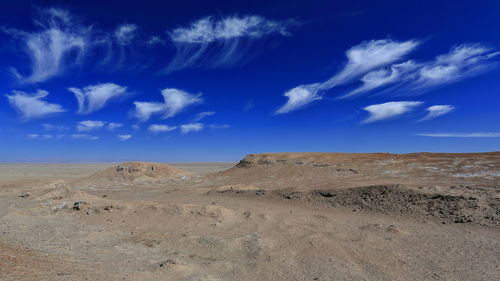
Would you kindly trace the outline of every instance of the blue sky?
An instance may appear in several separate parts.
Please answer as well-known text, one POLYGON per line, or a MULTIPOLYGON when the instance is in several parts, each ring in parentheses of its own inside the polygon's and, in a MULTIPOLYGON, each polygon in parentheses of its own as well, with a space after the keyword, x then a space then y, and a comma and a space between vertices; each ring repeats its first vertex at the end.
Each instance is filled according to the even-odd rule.
POLYGON ((92 162, 138 160, 175 162, 180 161, 236 161, 248 153, 317 151, 326 152, 453 152, 498 151, 500 142, 500 3, 496 1, 352 1, 287 1, 285 6, 283 1, 149 1, 17 1, 2 1, 0 12, 0 162, 92 162))

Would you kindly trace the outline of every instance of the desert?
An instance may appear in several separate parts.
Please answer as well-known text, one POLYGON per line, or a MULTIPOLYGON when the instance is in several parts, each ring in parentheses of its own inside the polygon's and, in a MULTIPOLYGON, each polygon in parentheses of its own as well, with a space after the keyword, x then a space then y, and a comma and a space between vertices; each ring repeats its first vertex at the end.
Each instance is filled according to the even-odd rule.
POLYGON ((0 10, 0 281, 421 281, 500 281, 500 1, 364 0, 354 1, 266 0, 236 1, 85 0, 2 0, 0 10))
POLYGON ((500 274, 500 152, 455 154, 435 153, 397 154, 379 153, 370 154, 342 153, 276 153, 250 154, 237 163, 159 163, 131 162, 116 164, 0 164, 0 280, 496 280, 500 274))

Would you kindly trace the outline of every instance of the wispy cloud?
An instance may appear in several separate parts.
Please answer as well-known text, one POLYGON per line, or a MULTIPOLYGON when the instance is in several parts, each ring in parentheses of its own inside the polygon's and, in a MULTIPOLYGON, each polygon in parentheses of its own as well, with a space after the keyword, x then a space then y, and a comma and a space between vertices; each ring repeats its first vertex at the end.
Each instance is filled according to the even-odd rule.
POLYGON ((110 122, 106 125, 107 130, 113 131, 124 126, 123 125, 122 123, 110 122))
POLYGON ((204 124, 200 123, 191 123, 189 124, 185 124, 180 126, 180 127, 182 134, 192 133, 194 132, 198 132, 204 129, 204 124))
POLYGON ((188 27, 180 27, 175 29, 170 32, 171 38, 174 42, 197 43, 207 43, 219 40, 229 39, 243 37, 259 38, 272 33, 279 33, 283 35, 289 35, 288 27, 286 22, 282 22, 269 20, 261 16, 253 15, 249 15, 245 16, 237 16, 222 18, 218 19, 214 17, 209 17, 203 18, 194 22, 188 27))
POLYGON ((318 89, 323 90, 330 89, 335 86, 349 82, 354 78, 373 69, 402 59, 416 48, 420 43, 415 40, 404 41, 402 42, 386 39, 384 40, 376 40, 366 41, 349 49, 346 53, 348 60, 346 66, 338 73, 327 81, 320 84, 318 89))
POLYGON ((497 52, 480 44, 464 44, 453 47, 449 53, 438 56, 433 62, 425 64, 419 71, 417 75, 417 79, 412 83, 412 87, 417 89, 433 87, 454 82, 472 76, 476 75, 489 68, 493 65, 492 59, 500 55, 500 52, 497 52))
POLYGON ((354 79, 376 68, 401 60, 419 45, 418 41, 412 40, 401 42, 386 39, 384 40, 378 40, 366 41, 347 50, 346 55, 348 60, 346 65, 342 70, 326 81, 320 83, 316 83, 298 86, 286 92, 284 96, 288 98, 287 102, 274 113, 278 114, 282 114, 303 108, 313 102, 322 99, 322 92, 329 90, 336 86, 350 82, 354 79))
POLYGON ((432 137, 436 137, 457 138, 500 138, 500 132, 476 132, 474 133, 424 133, 416 134, 419 136, 432 137))
POLYGON ((114 35, 118 44, 123 45, 127 45, 131 44, 136 37, 138 29, 138 25, 127 23, 129 24, 122 24, 117 27, 114 33, 114 35))
POLYGON ((166 110, 165 108, 165 104, 164 103, 156 102, 134 102, 135 108, 134 116, 141 121, 145 121, 147 120, 152 116, 156 114, 160 114, 166 110))
POLYGON ((59 125, 55 125, 47 123, 45 123, 41 125, 45 130, 60 131, 68 130, 71 129, 67 126, 59 125))
POLYGON ((161 125, 157 124, 153 124, 148 127, 148 131, 149 131, 156 134, 158 133, 162 133, 172 131, 177 129, 177 127, 175 126, 161 125))
POLYGON ((80 121, 77 125, 76 127, 77 131, 89 131, 101 129, 106 129, 110 131, 113 131, 124 126, 123 125, 122 123, 111 122, 103 121, 87 120, 85 121, 80 121))
POLYGON ((432 89, 436 87, 459 81, 463 79, 477 75, 494 67, 497 63, 494 59, 500 55, 500 53, 492 49, 477 43, 473 44, 463 44, 453 47, 448 53, 437 56, 434 60, 423 62, 408 61, 400 64, 394 64, 388 67, 378 69, 368 73, 361 79, 362 85, 342 97, 349 97, 385 87, 392 86, 391 90, 402 89, 410 93, 421 93, 432 89))
POLYGON ((50 134, 30 134, 26 137, 29 139, 46 140, 48 140, 53 139, 58 137, 50 134))
POLYGON ((288 98, 287 102, 282 106, 274 113, 278 114, 283 114, 303 108, 309 105, 313 102, 323 98, 317 93, 317 84, 313 84, 311 85, 305 85, 299 86, 286 92, 284 96, 288 98))
POLYGON ((86 131, 90 131, 99 129, 103 128, 106 124, 106 122, 105 121, 101 121, 85 120, 87 121, 82 121, 78 123, 76 127, 77 131, 82 131, 82 132, 86 131))
POLYGON ((81 140, 96 140, 100 138, 97 136, 86 134, 73 134, 72 136, 71 134, 71 138, 81 140))
POLYGON ((151 46, 158 45, 162 45, 166 44, 166 41, 160 36, 151 36, 146 42, 146 44, 151 46))
POLYGON ((368 106, 363 108, 365 110, 371 115, 361 123, 370 123, 384 120, 391 119, 413 110, 419 106, 424 103, 420 101, 400 101, 398 102, 388 102, 380 104, 376 104, 368 106))
POLYGON ((41 90, 37 90, 36 93, 30 94, 25 92, 13 90, 11 95, 7 95, 8 100, 11 106, 17 110, 20 114, 22 119, 26 121, 28 120, 40 118, 49 116, 56 113, 65 112, 61 105, 49 103, 43 100, 49 93, 46 91, 41 90))
POLYGON ((402 78, 403 80, 406 75, 409 75, 420 68, 422 66, 410 60, 405 62, 391 65, 389 68, 383 68, 369 72, 361 78, 362 85, 348 93, 340 98, 345 98, 357 95, 363 93, 368 92, 374 89, 387 85, 399 82, 402 78))
POLYGON ((421 119, 418 121, 425 121, 430 120, 445 114, 449 113, 455 109, 455 107, 451 105, 434 105, 432 106, 431 106, 426 109, 428 112, 426 116, 425 116, 421 119))
POLYGON ((231 127, 230 125, 226 124, 211 124, 207 126, 211 129, 226 129, 231 127))
POLYGON ((135 117, 142 121, 148 120, 151 116, 156 115, 160 115, 160 119, 164 119, 172 117, 176 115, 189 106, 203 102, 201 94, 194 95, 177 89, 168 88, 161 91, 164 101, 163 103, 159 102, 134 102, 135 106, 135 117))
POLYGON ((86 53, 90 41, 89 36, 91 28, 79 25, 70 13, 66 10, 54 8, 36 10, 37 14, 34 23, 38 30, 34 32, 29 32, 12 29, 5 29, 3 30, 17 39, 22 42, 24 51, 29 58, 31 63, 31 72, 25 75, 20 73, 17 69, 12 68, 13 73, 22 83, 32 83, 41 82, 62 74, 66 68, 79 64, 86 53))
POLYGON ((145 39, 138 25, 131 23, 119 24, 112 32, 101 32, 98 42, 99 52, 103 54, 103 58, 99 60, 98 67, 102 70, 110 72, 121 71, 140 71, 150 67, 155 60, 155 54, 151 51, 151 47, 155 45, 164 45, 161 37, 157 36, 149 37, 149 39, 145 39))
POLYGON ((498 65, 496 58, 500 57, 500 52, 477 43, 470 43, 458 45, 451 48, 449 52, 438 56, 432 61, 420 62, 413 60, 401 61, 420 44, 415 40, 400 42, 389 40, 372 40, 353 47, 347 51, 346 55, 348 59, 346 66, 339 72, 327 81, 320 83, 301 85, 286 92, 284 96, 288 98, 287 102, 274 113, 279 114, 288 113, 305 107, 324 98, 322 93, 339 85, 361 82, 361 84, 339 98, 353 97, 376 90, 391 94, 404 92, 409 95, 422 93, 443 85, 459 81, 463 79, 477 75, 493 68, 498 65))
POLYGON ((68 90, 74 94, 78 102, 78 113, 83 114, 88 114, 93 112, 102 108, 112 99, 122 96, 126 95, 127 88, 113 83, 103 83, 101 84, 91 85, 81 89, 79 88, 68 88, 68 90))
POLYGON ((193 122, 197 122, 205 118, 206 117, 211 116, 215 114, 216 113, 212 111, 210 112, 201 112, 197 114, 196 115, 194 119, 193 118, 193 122))
POLYGON ((170 38, 176 47, 177 51, 176 55, 168 66, 165 72, 170 72, 185 68, 196 67, 221 67, 231 65, 240 61, 244 58, 248 56, 253 42, 260 38, 276 34, 284 36, 290 36, 289 28, 294 21, 276 21, 267 19, 261 16, 253 15, 235 16, 221 18, 213 17, 206 17, 198 20, 186 27, 179 27, 169 32, 170 38))
POLYGON ((131 137, 132 139, 132 135, 128 134, 126 135, 117 135, 117 138, 121 141, 125 141, 130 139, 131 137))

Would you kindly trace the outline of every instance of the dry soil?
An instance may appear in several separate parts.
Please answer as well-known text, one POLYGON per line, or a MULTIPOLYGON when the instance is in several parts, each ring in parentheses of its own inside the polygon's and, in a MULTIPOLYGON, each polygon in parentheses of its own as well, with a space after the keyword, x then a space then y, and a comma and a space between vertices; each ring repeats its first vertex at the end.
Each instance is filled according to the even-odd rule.
POLYGON ((470 154, 363 154, 299 153, 251 154, 238 163, 188 163, 168 165, 155 163, 35 165, 0 165, 0 280, 498 280, 500 273, 500 152, 470 154))

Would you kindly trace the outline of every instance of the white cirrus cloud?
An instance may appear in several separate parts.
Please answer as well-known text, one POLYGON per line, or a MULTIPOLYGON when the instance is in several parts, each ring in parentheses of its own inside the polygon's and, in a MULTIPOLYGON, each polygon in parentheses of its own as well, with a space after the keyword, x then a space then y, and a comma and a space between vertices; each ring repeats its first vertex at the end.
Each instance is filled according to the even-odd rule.
POLYGON ((137 25, 128 23, 129 24, 122 24, 117 27, 114 33, 115 38, 118 44, 123 45, 127 45, 131 44, 136 37, 137 35, 138 30, 138 26, 137 25))
POLYGON ((158 45, 165 45, 166 43, 166 42, 162 37, 158 36, 151 36, 146 42, 146 44, 151 46, 158 45))
POLYGON ((472 133, 423 133, 417 134, 417 136, 434 137, 456 138, 500 138, 500 132, 476 132, 472 133))
POLYGON ((11 35, 16 39, 22 42, 22 48, 30 60, 30 74, 20 74, 18 70, 14 68, 11 69, 14 75, 23 83, 33 83, 45 81, 53 77, 58 76, 63 74, 66 68, 80 64, 91 42, 90 35, 91 28, 80 25, 67 10, 52 8, 46 9, 38 9, 36 17, 33 21, 38 30, 33 32, 29 32, 12 29, 2 28, 5 32, 11 35))
POLYGON ((17 110, 20 114, 22 119, 26 121, 28 120, 46 117, 54 114, 64 112, 65 110, 61 105, 49 103, 43 100, 49 93, 43 90, 38 90, 34 93, 31 94, 26 92, 13 90, 11 95, 6 95, 11 106, 17 110))
POLYGON ((53 139, 56 137, 50 134, 30 134, 26 137, 28 137, 28 139, 35 139, 46 140, 53 139))
POLYGON ((117 135, 117 138, 122 141, 124 141, 128 140, 132 138, 132 135, 128 134, 124 135, 117 135))
POLYGON ((77 131, 82 131, 82 132, 86 131, 90 131, 104 128, 107 122, 103 121, 85 120, 87 121, 81 121, 78 123, 76 127, 77 131))
POLYGON ((192 133, 194 132, 198 132, 204 129, 204 124, 200 123, 191 123, 189 124, 185 124, 180 126, 180 127, 182 134, 192 133))
POLYGON ((97 64, 99 68, 108 72, 125 71, 142 71, 150 67, 156 60, 156 54, 151 51, 151 47, 157 45, 164 45, 163 39, 158 36, 149 37, 148 39, 141 37, 140 29, 138 25, 131 23, 119 24, 112 32, 101 32, 97 46, 102 57, 97 64))
POLYGON ((409 93, 420 93, 431 90, 436 87, 459 81, 463 79, 477 75, 493 68, 498 64, 496 60, 500 53, 492 49, 477 43, 470 43, 466 44, 462 44, 452 47, 449 52, 438 56, 434 60, 423 62, 408 61, 400 64, 394 64, 388 67, 378 69, 368 73, 361 79, 362 85, 342 97, 350 97, 376 89, 380 89, 390 86, 389 90, 401 89, 409 93))
POLYGON ((45 130, 62 131, 71 129, 67 126, 61 125, 57 125, 46 123, 45 123, 41 125, 45 130))
POLYGON ((226 124, 211 124, 207 126, 211 129, 226 129, 231 127, 230 125, 226 124))
POLYGON ((127 88, 113 83, 104 83, 100 84, 92 85, 82 88, 82 89, 73 87, 67 89, 74 94, 78 102, 78 113, 83 114, 89 114, 104 107, 109 101, 118 97, 124 96, 127 92, 127 88))
POLYGON ((96 140, 100 138, 97 136, 86 134, 72 134, 70 137, 74 139, 83 140, 96 140))
POLYGON ((205 118, 206 117, 212 116, 216 113, 212 111, 208 112, 201 112, 197 114, 196 115, 194 119, 193 118, 193 122, 197 122, 205 118))
POLYGON ((420 101, 400 101, 398 102, 388 102, 380 104, 376 104, 368 106, 363 108, 365 110, 369 113, 369 117, 361 123, 370 123, 384 120, 391 119, 413 110, 424 103, 420 101))
POLYGON ((148 127, 148 131, 149 131, 156 134, 158 133, 162 133, 172 131, 177 129, 177 127, 176 126, 172 126, 156 124, 153 124, 148 127))
POLYGON ((134 101, 135 109, 134 116, 141 121, 145 121, 149 119, 152 116, 156 114, 160 114, 166 110, 165 108, 165 104, 164 103, 156 102, 142 102, 136 101, 135 103, 134 101))
POLYGON ((435 118, 446 114, 449 113, 455 109, 455 107, 451 105, 435 105, 431 106, 426 109, 428 112, 426 116, 425 116, 421 119, 418 121, 425 121, 430 120, 435 118))
POLYGON ((123 125, 122 123, 110 122, 108 124, 107 122, 106 129, 107 129, 111 131, 113 131, 124 126, 123 125))
POLYGON ((376 40, 366 41, 349 49, 346 53, 348 60, 346 66, 341 71, 325 82, 319 84, 319 89, 329 89, 340 84, 343 84, 350 81, 354 78, 373 69, 402 59, 416 48, 421 43, 415 40, 410 40, 401 42, 388 39, 381 40, 376 40))
POLYGON ((361 79, 362 85, 341 97, 341 98, 345 98, 361 94, 383 86, 399 82, 402 79, 408 75, 411 75, 413 72, 421 67, 421 65, 411 60, 405 62, 391 65, 389 68, 383 68, 371 71, 364 75, 361 79))
POLYGON ((438 56, 434 61, 426 63, 417 73, 417 79, 411 82, 411 86, 415 89, 429 88, 454 82, 469 77, 476 75, 490 68, 496 63, 492 60, 500 54, 500 53, 493 50, 478 43, 472 44, 462 44, 454 47, 446 54, 438 56))
POLYGON ((80 121, 77 125, 76 127, 77 131, 89 131, 101 129, 106 129, 110 131, 113 131, 124 126, 123 125, 122 123, 111 122, 103 121, 90 120, 86 120, 84 121, 80 121))
POLYGON ((303 108, 309 105, 313 102, 322 99, 322 98, 317 92, 315 85, 303 85, 292 89, 286 92, 284 96, 288 98, 287 102, 277 110, 276 109, 275 114, 284 114, 298 109, 303 108))
POLYGON ((134 116, 141 121, 145 121, 149 119, 152 115, 160 115, 160 119, 166 119, 175 116, 187 107, 191 105, 202 103, 203 101, 201 94, 194 95, 180 90, 171 88, 168 88, 161 91, 164 101, 162 102, 140 102, 138 101, 134 102, 135 107, 135 111, 134 116))
POLYGON ((281 21, 269 20, 264 17, 256 15, 245 15, 247 16, 211 17, 206 17, 198 20, 186 27, 179 27, 174 29, 169 32, 170 38, 174 44, 177 50, 175 57, 167 67, 165 72, 170 72, 185 68, 196 67, 219 67, 228 66, 238 62, 249 56, 249 52, 252 51, 252 43, 261 38, 275 34, 285 36, 291 35, 289 29, 291 25, 295 24, 293 20, 281 21))
POLYGON ((214 17, 205 17, 194 22, 188 27, 180 27, 175 29, 170 32, 171 39, 175 42, 196 43, 205 43, 232 38, 245 37, 254 37, 258 38, 273 33, 279 33, 283 35, 289 35, 287 24, 283 22, 269 20, 261 16, 253 15, 248 15, 246 16, 235 16, 218 19, 214 17))
POLYGON ((283 114, 303 108, 314 101, 322 99, 321 92, 327 91, 337 86, 350 82, 354 79, 376 68, 393 63, 402 59, 415 49, 420 43, 415 40, 410 40, 401 42, 388 39, 376 40, 366 41, 353 47, 346 51, 347 63, 344 68, 325 82, 301 85, 286 92, 284 96, 288 98, 287 102, 274 113, 279 114, 283 114))

